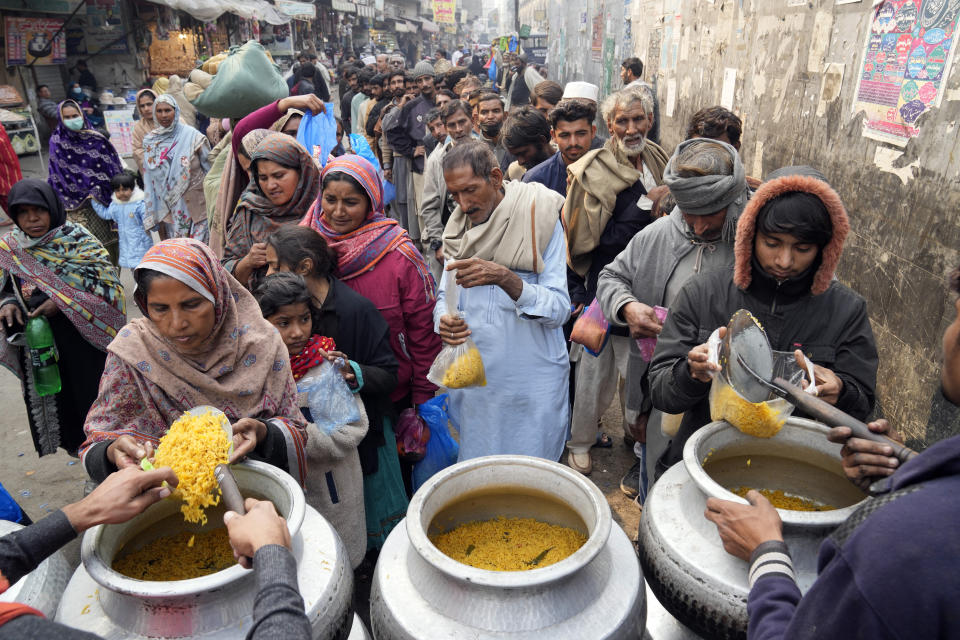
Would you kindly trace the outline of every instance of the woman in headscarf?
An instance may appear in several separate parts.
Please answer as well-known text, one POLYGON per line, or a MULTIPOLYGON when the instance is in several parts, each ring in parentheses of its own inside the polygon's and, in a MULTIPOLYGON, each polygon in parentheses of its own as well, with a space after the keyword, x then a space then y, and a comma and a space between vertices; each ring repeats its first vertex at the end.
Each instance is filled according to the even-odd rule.
POLYGON ((81 449, 81 458, 89 475, 99 482, 115 469, 133 465, 149 455, 171 424, 187 410, 207 404, 221 409, 233 423, 234 447, 231 462, 247 457, 267 461, 289 472, 302 485, 305 472, 304 463, 305 423, 297 403, 297 392, 284 343, 276 329, 263 318, 254 297, 222 268, 208 247, 193 239, 171 239, 151 247, 134 274, 137 285, 135 300, 144 317, 131 321, 109 346, 99 395, 86 418, 87 440, 81 449))
POLYGON ((188 237, 207 242, 209 236, 203 187, 203 178, 210 167, 207 159, 210 149, 207 138, 200 132, 180 121, 180 107, 172 96, 164 93, 154 102, 154 118, 159 126, 144 137, 144 177, 147 214, 156 221, 168 224, 169 237, 188 237))
POLYGON ((252 156, 257 145, 272 131, 265 129, 255 129, 244 136, 236 156, 231 148, 232 131, 218 145, 221 149, 221 153, 204 180, 204 188, 208 204, 208 223, 210 227, 210 239, 208 245, 218 257, 223 258, 227 228, 241 196, 249 184, 249 170, 252 156), (219 165, 219 175, 215 174, 219 165))
POLYGON ((423 258, 399 223, 384 215, 382 181, 372 164, 357 155, 344 155, 328 163, 322 174, 322 193, 314 208, 301 223, 321 232, 336 257, 336 276, 345 284, 373 302, 390 325, 390 343, 398 363, 398 385, 390 395, 397 413, 410 406, 418 406, 434 396, 436 387, 425 377, 441 347, 440 338, 434 331, 433 312, 436 300, 435 283, 423 258))
POLYGON ((0 331, 6 334, 0 340, 0 363, 20 378, 35 447, 39 455, 54 453, 59 445, 74 455, 84 439, 83 426, 86 415, 97 396, 97 386, 104 367, 107 346, 126 322, 124 294, 117 273, 101 243, 82 226, 68 221, 63 205, 47 182, 27 178, 14 185, 9 195, 10 215, 18 226, 0 238, 0 267, 4 275, 0 289, 0 331), (58 366, 62 390, 52 395, 39 396, 31 363, 30 349, 26 348, 22 333, 27 320, 41 315, 48 318, 59 356, 58 366))
POLYGON ((143 172, 143 162, 144 158, 143 145, 145 136, 158 126, 153 117, 153 109, 157 96, 152 89, 146 88, 140 90, 136 95, 135 105, 141 118, 135 122, 132 134, 132 140, 133 154, 139 171, 143 172))
POLYGON ((259 141, 256 136, 247 138, 259 129, 283 133, 296 139, 298 127, 306 110, 316 113, 324 111, 325 107, 315 95, 287 97, 265 106, 246 116, 231 126, 228 156, 225 161, 221 179, 215 183, 208 181, 205 186, 209 193, 216 189, 216 203, 212 211, 208 212, 210 223, 210 247, 222 258, 226 233, 233 213, 241 196, 249 182, 248 170, 253 149, 259 141))
POLYGON ((320 175, 315 163, 303 147, 290 136, 275 133, 265 137, 256 147, 251 157, 250 172, 252 179, 231 218, 226 237, 223 260, 223 266, 242 283, 255 288, 259 280, 266 272, 266 238, 284 225, 297 224, 309 210, 318 197, 320 185, 320 175))
POLYGON ((70 220, 81 224, 94 234, 108 251, 112 262, 117 263, 119 239, 108 223, 99 218, 88 201, 89 197, 106 206, 112 201, 111 177, 123 170, 123 165, 114 147, 103 135, 92 128, 79 104, 73 100, 65 100, 59 106, 59 124, 49 140, 49 170, 48 181, 65 207, 70 220))

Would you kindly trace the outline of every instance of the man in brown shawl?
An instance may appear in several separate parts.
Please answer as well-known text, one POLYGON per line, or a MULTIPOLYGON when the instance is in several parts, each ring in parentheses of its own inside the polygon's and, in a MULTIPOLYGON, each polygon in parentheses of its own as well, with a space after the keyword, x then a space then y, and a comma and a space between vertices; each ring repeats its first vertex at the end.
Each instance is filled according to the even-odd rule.
MULTIPOLYGON (((568 184, 567 198, 562 212, 568 244, 568 285, 575 316, 595 300, 599 272, 623 250, 636 233, 652 222, 651 210, 652 204, 646 193, 661 183, 668 156, 658 145, 646 139, 654 120, 654 108, 648 92, 637 86, 631 86, 614 93, 604 101, 600 111, 612 135, 602 148, 590 151, 567 168, 568 184)), ((569 466, 588 475, 592 469, 590 450, 595 441, 597 424, 604 411, 618 379, 625 380, 630 344, 629 333, 622 327, 611 326, 609 340, 597 356, 573 352, 573 360, 578 358, 571 429, 573 438, 567 443, 569 466)))

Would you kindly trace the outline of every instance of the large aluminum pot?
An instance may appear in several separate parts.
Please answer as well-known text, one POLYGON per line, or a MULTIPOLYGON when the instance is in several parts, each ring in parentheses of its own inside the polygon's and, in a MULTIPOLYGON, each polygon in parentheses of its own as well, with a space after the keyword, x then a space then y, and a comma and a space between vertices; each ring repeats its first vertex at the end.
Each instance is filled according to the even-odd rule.
MULTIPOLYGON (((254 574, 237 565, 210 575, 181 581, 140 581, 115 572, 110 565, 117 554, 131 539, 144 542, 185 529, 177 500, 162 500, 125 524, 96 526, 85 533, 81 550, 82 565, 77 569, 60 603, 56 621, 112 639, 181 638, 242 638, 251 626, 256 586, 254 574)), ((313 509, 307 506, 300 486, 288 474, 269 464, 251 461, 231 466, 243 496, 270 500, 287 521, 292 541, 292 551, 298 563, 298 582, 315 638, 343 640, 348 637, 355 619, 351 608, 353 576, 345 548, 331 525, 313 509)), ((223 506, 206 510, 209 528, 222 525, 223 506)))
MULTIPOLYGON (((0 595, 0 602, 16 602, 33 607, 49 618, 56 613, 62 594, 71 574, 71 566, 64 552, 60 550, 45 559, 35 570, 24 576, 0 595)), ((23 525, 0 519, 0 538, 23 528, 23 525)))
POLYGON ((747 622, 746 599, 749 592, 746 563, 724 552, 715 525, 704 518, 705 504, 709 496, 747 503, 724 487, 746 486, 779 489, 837 507, 832 511, 806 512, 777 509, 784 524, 784 538, 790 549, 801 590, 805 592, 816 577, 817 551, 823 539, 852 513, 865 495, 845 479, 840 464, 840 446, 826 440, 827 427, 811 420, 791 417, 777 435, 767 440, 746 435, 725 422, 714 422, 699 429, 685 444, 683 461, 670 468, 654 485, 645 502, 639 530, 640 555, 644 573, 653 592, 668 611, 690 628, 710 638, 746 638, 747 622))
POLYGON ((405 521, 391 532, 379 556, 371 594, 371 626, 376 640, 412 640, 500 638, 525 639, 589 638, 593 640, 639 638, 644 626, 645 604, 642 578, 633 545, 619 526, 613 526, 609 505, 601 492, 587 479, 563 465, 527 456, 508 455, 477 458, 456 464, 435 475, 416 492, 409 506, 405 521), (564 560, 542 568, 517 572, 496 572, 466 566, 441 553, 429 540, 428 532, 448 530, 464 522, 500 517, 531 517, 548 522, 585 529, 589 536, 584 546, 564 560))

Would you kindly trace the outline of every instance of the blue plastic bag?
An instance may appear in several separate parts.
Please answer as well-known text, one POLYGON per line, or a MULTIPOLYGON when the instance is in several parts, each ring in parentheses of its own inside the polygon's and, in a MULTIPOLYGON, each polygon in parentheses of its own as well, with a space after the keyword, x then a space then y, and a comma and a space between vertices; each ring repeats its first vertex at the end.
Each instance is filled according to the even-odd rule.
POLYGON ((396 189, 394 185, 389 181, 384 180, 383 184, 384 196, 384 205, 390 204, 396 197, 396 189))
POLYGON ((308 110, 304 115, 298 128, 297 135, 297 140, 318 163, 320 167, 324 167, 330 154, 337 144, 337 125, 334 113, 334 103, 325 103, 326 112, 314 115, 308 110))
POLYGON ((354 154, 358 155, 369 161, 376 169, 378 173, 382 176, 381 166, 376 156, 371 149, 368 142, 364 136, 360 134, 349 134, 350 144, 354 154))
POLYGON ((23 516, 23 512, 17 503, 5 488, 0 483, 0 520, 5 520, 17 523, 21 522, 23 516))
POLYGON ((425 456, 422 460, 414 465, 412 473, 413 486, 414 492, 436 473, 457 462, 459 452, 459 446, 450 433, 448 425, 453 425, 459 432, 459 427, 451 420, 448 411, 448 394, 442 394, 431 399, 419 406, 419 413, 430 429, 430 438, 427 443, 425 456))
MULTIPOLYGON (((319 373, 302 378, 298 384, 298 390, 307 393, 311 420, 321 432, 328 435, 342 425, 357 422, 360 418, 360 412, 353 394, 342 376, 338 367, 328 361, 324 361, 319 367, 319 373)), ((352 366, 345 362, 342 366, 352 366)))

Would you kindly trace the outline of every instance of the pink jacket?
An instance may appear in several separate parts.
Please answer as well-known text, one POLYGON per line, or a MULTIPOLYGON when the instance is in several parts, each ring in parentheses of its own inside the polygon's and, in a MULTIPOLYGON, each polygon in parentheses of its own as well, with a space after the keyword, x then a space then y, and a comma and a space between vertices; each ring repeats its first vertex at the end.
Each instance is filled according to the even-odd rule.
POLYGON ((434 332, 433 319, 434 300, 428 300, 420 276, 412 263, 396 251, 391 251, 371 269, 356 277, 342 282, 374 303, 390 326, 390 342, 399 365, 398 374, 398 385, 391 395, 391 401, 398 402, 410 393, 415 407, 435 396, 436 387, 426 379, 427 372, 441 348, 440 337, 434 332))

